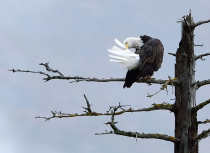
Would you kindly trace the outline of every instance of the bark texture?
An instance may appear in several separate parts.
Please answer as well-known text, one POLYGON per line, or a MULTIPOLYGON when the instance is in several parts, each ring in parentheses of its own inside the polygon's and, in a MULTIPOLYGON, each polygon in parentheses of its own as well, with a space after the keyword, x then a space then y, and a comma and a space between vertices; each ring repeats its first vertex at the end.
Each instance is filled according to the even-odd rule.
POLYGON ((175 94, 176 98, 175 107, 175 137, 180 139, 180 143, 176 143, 174 151, 176 153, 198 153, 198 145, 193 144, 192 140, 197 134, 198 127, 197 122, 197 112, 192 113, 191 108, 195 105, 196 99, 195 69, 194 40, 194 27, 194 23, 190 13, 187 17, 183 17, 182 26, 182 37, 178 48, 176 53, 175 76, 179 80, 179 84, 175 88, 175 94))

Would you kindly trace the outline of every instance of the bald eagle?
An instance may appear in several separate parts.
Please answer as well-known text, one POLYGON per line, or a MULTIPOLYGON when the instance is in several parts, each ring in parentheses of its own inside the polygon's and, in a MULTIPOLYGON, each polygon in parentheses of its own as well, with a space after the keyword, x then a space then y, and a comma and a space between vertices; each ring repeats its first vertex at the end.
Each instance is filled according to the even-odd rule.
POLYGON ((136 38, 134 37, 126 38, 123 44, 116 39, 115 40, 115 41, 121 48, 114 46, 110 49, 107 50, 114 55, 108 55, 114 59, 109 60, 115 62, 116 62, 120 63, 122 68, 128 69, 123 87, 124 89, 125 87, 129 88, 133 85, 132 84, 140 79, 142 79, 146 81, 148 79, 152 76, 154 71, 158 71, 161 66, 163 58, 164 48, 160 40, 146 35, 144 35, 136 38), (133 48, 136 49, 134 53, 129 50, 129 48, 133 48))

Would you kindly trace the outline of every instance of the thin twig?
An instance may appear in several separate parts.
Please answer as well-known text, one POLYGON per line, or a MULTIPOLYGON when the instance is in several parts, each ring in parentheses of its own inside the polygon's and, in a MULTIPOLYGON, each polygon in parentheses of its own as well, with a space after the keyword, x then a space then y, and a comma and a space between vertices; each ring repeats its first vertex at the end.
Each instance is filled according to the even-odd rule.
POLYGON ((166 81, 165 84, 163 84, 161 88, 156 92, 155 93, 150 95, 149 93, 147 97, 151 97, 150 98, 155 95, 157 94, 162 90, 166 89, 167 94, 168 94, 167 85, 172 84, 170 85, 175 86, 175 82, 177 82, 177 78, 171 79, 170 75, 169 77, 168 75, 169 80, 166 81))
POLYGON ((202 45, 195 45, 193 46, 198 46, 203 47, 203 43, 202 45))
POLYGON ((168 54, 176 57, 176 53, 168 53, 168 54))
POLYGON ((18 72, 32 73, 38 73, 36 74, 47 75, 45 76, 49 77, 51 76, 41 71, 37 71, 23 70, 18 69, 14 70, 16 69, 12 69, 7 71, 12 71, 13 73, 18 72))
MULTIPOLYGON (((44 75, 48 76, 46 77, 48 78, 43 78, 43 80, 47 81, 55 79, 68 80, 74 80, 69 83, 71 83, 84 81, 89 82, 124 82, 125 80, 125 78, 100 78, 92 77, 68 76, 64 76, 60 71, 56 70, 53 69, 49 67, 49 63, 44 63, 46 64, 41 63, 40 65, 43 65, 46 69, 46 70, 50 72, 57 73, 60 75, 56 76, 51 76, 48 74, 44 72, 40 71, 32 71, 26 70, 28 71, 23 70, 19 70, 18 68, 17 70, 13 69, 8 71, 17 72, 23 72, 32 73, 36 73, 44 75)), ((145 83, 152 84, 150 83, 159 84, 165 84, 166 81, 168 81, 169 80, 164 80, 158 79, 159 80, 153 79, 149 79, 145 81, 143 80, 136 81, 138 82, 136 83, 145 83)), ((173 82, 178 84, 178 81, 173 82)), ((171 85, 170 83, 167 85, 171 85)))

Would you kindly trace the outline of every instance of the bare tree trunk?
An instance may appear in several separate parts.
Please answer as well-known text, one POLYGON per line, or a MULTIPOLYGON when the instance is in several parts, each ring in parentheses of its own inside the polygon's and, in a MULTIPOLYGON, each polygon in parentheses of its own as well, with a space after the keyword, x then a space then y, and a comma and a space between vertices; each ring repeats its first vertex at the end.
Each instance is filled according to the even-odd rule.
POLYGON ((194 38, 194 27, 190 25, 194 23, 190 13, 189 16, 184 17, 184 19, 182 22, 182 36, 181 40, 179 44, 179 47, 176 53, 175 76, 179 80, 180 84, 175 87, 175 94, 176 98, 175 107, 176 108, 175 115, 175 137, 179 139, 180 139, 180 143, 175 144, 175 153, 198 153, 198 144, 194 145, 191 139, 198 135, 197 134, 198 125, 197 124, 197 113, 192 114, 191 111, 193 105, 195 105, 196 99, 195 100, 196 90, 196 86, 192 84, 196 83, 195 82, 195 73, 194 38))

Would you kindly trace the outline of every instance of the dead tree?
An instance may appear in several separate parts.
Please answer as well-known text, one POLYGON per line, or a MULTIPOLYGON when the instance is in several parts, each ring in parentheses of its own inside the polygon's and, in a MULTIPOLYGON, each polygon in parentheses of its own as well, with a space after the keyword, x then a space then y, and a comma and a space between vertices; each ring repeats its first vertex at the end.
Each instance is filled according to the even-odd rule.
MULTIPOLYGON (((86 101, 87 107, 83 107, 85 110, 83 114, 71 114, 53 111, 51 117, 36 117, 39 118, 44 118, 45 120, 49 120, 53 118, 62 118, 84 116, 95 116, 110 115, 112 120, 106 123, 111 126, 112 131, 107 131, 103 133, 96 133, 96 135, 109 134, 114 134, 131 137, 138 138, 146 138, 161 139, 167 141, 173 142, 175 147, 174 148, 174 153, 198 153, 198 142, 203 139, 210 135, 210 129, 205 130, 198 134, 198 125, 203 124, 209 123, 210 120, 201 121, 197 121, 197 112, 210 103, 210 99, 200 103, 196 107, 196 91, 202 86, 210 84, 210 80, 196 81, 195 78, 195 66, 196 60, 200 59, 203 60, 203 57, 210 55, 210 53, 207 53, 199 55, 194 55, 194 46, 199 46, 194 44, 194 31, 197 26, 210 22, 210 20, 202 21, 196 23, 194 22, 190 12, 188 16, 183 16, 181 20, 179 21, 182 25, 182 34, 180 43, 176 53, 168 53, 171 55, 175 56, 176 60, 175 69, 175 79, 163 80, 156 80, 138 81, 138 83, 162 84, 162 88, 159 90, 167 90, 167 86, 170 85, 175 86, 175 95, 176 99, 174 104, 163 103, 161 104, 153 104, 150 108, 134 109, 131 108, 125 109, 126 105, 119 104, 118 106, 109 106, 109 110, 104 113, 100 113, 92 110, 89 102, 86 96, 84 95, 86 101), (149 134, 134 132, 128 132, 121 130, 116 126, 115 117, 116 115, 120 115, 124 113, 135 112, 150 111, 154 110, 167 110, 174 113, 175 119, 175 136, 170 136, 163 134, 153 133, 155 134, 149 134)), ((107 78, 109 79, 101 78, 103 79, 87 77, 87 78, 76 76, 75 77, 63 75, 60 71, 50 68, 48 62, 39 64, 44 66, 48 72, 52 72, 59 75, 51 76, 47 73, 41 71, 17 70, 13 69, 9 71, 16 72, 20 72, 37 73, 46 76, 45 81, 49 81, 55 79, 74 80, 70 83, 75 82, 85 81, 90 82, 101 82, 120 81, 124 81, 124 78, 107 78)), ((147 96, 151 97, 154 95, 149 95, 147 96)))

